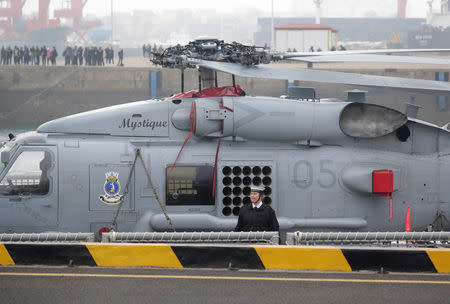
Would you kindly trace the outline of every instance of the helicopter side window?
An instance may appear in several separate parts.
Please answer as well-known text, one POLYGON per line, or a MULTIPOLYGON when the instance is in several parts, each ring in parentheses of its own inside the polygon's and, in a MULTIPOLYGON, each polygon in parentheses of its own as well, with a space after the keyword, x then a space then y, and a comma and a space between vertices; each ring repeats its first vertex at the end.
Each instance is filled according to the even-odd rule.
POLYGON ((213 180, 213 167, 208 165, 188 166, 181 165, 173 167, 167 165, 166 172, 166 204, 171 206, 188 205, 214 205, 214 199, 212 194, 213 180))
POLYGON ((23 151, 17 158, 7 173, 0 182, 0 195, 44 195, 49 192, 50 182, 48 175, 48 171, 51 167, 51 156, 49 152, 43 151, 23 151))

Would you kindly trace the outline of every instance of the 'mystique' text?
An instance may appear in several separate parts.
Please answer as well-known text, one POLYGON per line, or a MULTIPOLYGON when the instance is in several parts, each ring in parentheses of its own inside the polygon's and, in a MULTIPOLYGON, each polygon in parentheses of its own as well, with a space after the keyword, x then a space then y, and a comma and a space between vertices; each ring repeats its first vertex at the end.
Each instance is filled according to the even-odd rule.
POLYGON ((149 119, 139 120, 133 120, 130 118, 126 119, 124 118, 119 126, 119 128, 129 128, 133 130, 137 128, 150 128, 153 130, 156 128, 163 128, 167 127, 168 122, 166 121, 153 121, 149 119))

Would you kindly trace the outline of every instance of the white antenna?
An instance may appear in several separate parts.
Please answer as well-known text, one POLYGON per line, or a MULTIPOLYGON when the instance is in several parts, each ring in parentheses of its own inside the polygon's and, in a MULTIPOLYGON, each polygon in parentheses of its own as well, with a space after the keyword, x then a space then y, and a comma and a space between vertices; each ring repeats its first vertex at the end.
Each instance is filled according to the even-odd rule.
POLYGON ((316 5, 316 11, 315 22, 316 24, 320 24, 320 20, 321 14, 320 8, 321 6, 322 0, 313 0, 315 5, 316 5))
POLYGON ((115 43, 114 42, 113 31, 113 0, 110 1, 111 11, 111 44, 115 43))
POLYGON ((429 13, 431 14, 432 13, 432 9, 433 1, 435 0, 428 0, 427 3, 429 7, 429 13))
POLYGON ((445 13, 448 12, 448 0, 441 0, 441 13, 445 13))
POLYGON ((274 34, 274 9, 273 0, 271 0, 271 50, 273 50, 275 49, 274 34))

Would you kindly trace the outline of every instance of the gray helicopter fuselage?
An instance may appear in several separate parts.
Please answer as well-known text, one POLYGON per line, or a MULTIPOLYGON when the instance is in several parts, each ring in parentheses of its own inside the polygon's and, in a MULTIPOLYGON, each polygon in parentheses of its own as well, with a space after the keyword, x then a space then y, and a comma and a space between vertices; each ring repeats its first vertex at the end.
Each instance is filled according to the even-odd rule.
POLYGON ((114 223, 115 231, 167 231, 171 229, 156 198, 155 191, 177 231, 226 231, 235 228, 240 207, 248 202, 249 185, 260 184, 266 186, 265 201, 275 209, 282 230, 337 231, 404 231, 407 210, 410 206, 412 230, 421 231, 433 224, 435 229, 442 229, 437 223, 450 213, 450 132, 431 124, 403 118, 396 112, 370 106, 334 100, 306 101, 257 97, 225 97, 189 98, 142 101, 78 114, 45 123, 34 132, 25 133, 6 143, 1 150, 1 161, 5 166, 0 175, 0 232, 97 231, 114 223), (145 166, 136 155, 139 148, 145 166), (186 144, 182 147, 189 134, 192 134, 186 144), (151 177, 153 188, 146 173, 151 177))

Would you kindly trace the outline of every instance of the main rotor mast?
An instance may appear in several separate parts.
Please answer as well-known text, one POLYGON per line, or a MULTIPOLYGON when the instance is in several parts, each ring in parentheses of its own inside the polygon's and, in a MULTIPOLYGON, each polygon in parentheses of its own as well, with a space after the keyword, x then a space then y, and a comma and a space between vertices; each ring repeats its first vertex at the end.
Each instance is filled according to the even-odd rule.
MULTIPOLYGON (((200 38, 184 46, 178 45, 167 48, 161 53, 153 52, 151 61, 155 64, 170 68, 179 68, 181 71, 181 91, 184 92, 184 70, 187 68, 197 68, 199 72, 199 78, 198 82, 199 88, 199 93, 203 89, 213 88, 218 86, 217 79, 217 72, 212 69, 204 67, 199 67, 198 63, 204 60, 211 61, 215 61, 233 63, 238 63, 247 66, 253 66, 262 63, 268 63, 272 60, 272 56, 268 51, 263 48, 254 46, 247 46, 236 42, 226 43, 222 40, 211 38, 200 38)), ((232 74, 233 87, 236 87, 235 76, 232 74)))

